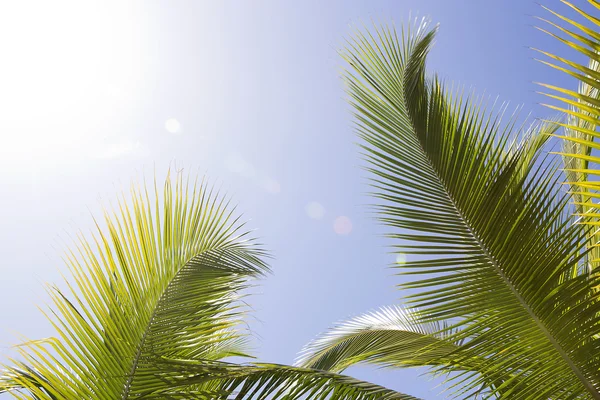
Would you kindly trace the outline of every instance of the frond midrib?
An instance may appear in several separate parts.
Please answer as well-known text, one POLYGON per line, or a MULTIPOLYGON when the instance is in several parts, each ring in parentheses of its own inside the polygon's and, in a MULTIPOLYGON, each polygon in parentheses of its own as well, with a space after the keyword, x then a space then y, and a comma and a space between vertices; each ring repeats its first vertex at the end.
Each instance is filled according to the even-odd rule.
MULTIPOLYGON (((538 317, 521 295, 518 290, 504 273, 500 265, 468 221, 469 221, 448 190, 445 181, 438 172, 419 138, 418 142, 429 166, 433 171, 449 201, 471 236, 474 241, 475 241, 507 287, 511 292, 533 322, 549 341, 554 348, 591 395, 595 399, 600 400, 600 394, 592 384, 588 380, 547 328, 543 322, 538 317)), ((414 131, 416 131, 411 117, 410 121, 414 131)), ((410 111, 406 114, 410 115, 410 111)))
POLYGON ((503 281, 520 304, 536 325, 553 346, 569 367, 595 399, 600 399, 600 395, 593 385, 589 382, 585 376, 573 361, 548 329, 531 308, 525 299, 521 295, 516 287, 512 283, 510 279, 505 275, 500 265, 473 229, 457 206, 452 197, 446 192, 458 212, 458 216, 462 219, 470 234, 483 251, 484 255, 488 258, 503 281))
POLYGON ((164 295, 169 287, 173 281, 175 276, 181 271, 182 267, 174 276, 165 289, 158 300, 151 316, 141 339, 135 356, 132 365, 127 381, 124 386, 123 393, 121 397, 122 400, 126 400, 129 398, 129 394, 131 387, 137 368, 147 336, 153 323, 155 317, 158 310, 158 307, 163 298, 164 295))
POLYGON ((181 266, 173 276, 165 287, 160 296, 156 302, 153 312, 148 322, 141 338, 134 358, 132 363, 132 367, 123 389, 121 400, 128 400, 132 385, 147 337, 150 331, 162 301, 163 301, 166 294, 180 272, 191 262, 201 256, 217 249, 211 248, 200 252, 191 257, 185 262, 181 264, 181 266))

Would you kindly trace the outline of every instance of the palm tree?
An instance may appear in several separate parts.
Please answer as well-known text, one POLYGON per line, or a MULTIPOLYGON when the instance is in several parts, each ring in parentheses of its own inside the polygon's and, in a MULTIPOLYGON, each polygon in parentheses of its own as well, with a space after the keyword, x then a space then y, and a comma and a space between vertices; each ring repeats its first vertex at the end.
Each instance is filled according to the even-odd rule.
MULTIPOLYGON (((358 33, 343 54, 350 67, 345 76, 365 157, 373 177, 372 184, 381 220, 390 227, 397 251, 412 258, 398 266, 402 274, 417 277, 401 287, 410 290, 403 308, 393 306, 344 322, 306 346, 295 367, 270 364, 233 364, 223 361, 230 356, 247 356, 240 328, 245 310, 241 299, 252 280, 268 272, 265 250, 250 236, 226 202, 204 183, 190 184, 179 174, 174 186, 167 180, 161 197, 158 189, 133 188, 130 201, 123 199, 91 240, 82 238, 66 259, 73 276, 66 293, 52 286, 54 309, 49 317, 57 330, 57 338, 25 343, 2 378, 0 388, 21 399, 192 399, 199 398, 413 399, 409 396, 338 374, 353 363, 369 363, 390 367, 428 366, 435 373, 445 373, 457 396, 521 399, 600 399, 600 314, 598 260, 598 212, 595 205, 600 187, 592 164, 600 161, 592 152, 600 110, 598 97, 600 34, 556 13, 565 25, 580 29, 586 37, 558 25, 562 40, 591 59, 587 67, 547 53, 550 65, 563 69, 583 82, 577 92, 546 85, 567 107, 551 106, 569 115, 566 121, 543 122, 527 127, 517 125, 517 116, 502 123, 503 109, 490 108, 480 99, 450 90, 435 76, 426 75, 425 60, 437 30, 420 23, 398 34, 393 27, 358 33), (542 151, 546 140, 563 126, 566 139, 560 158, 542 151), (565 160, 570 191, 560 190, 559 159, 565 160)), ((571 6, 597 26, 599 20, 571 6)))

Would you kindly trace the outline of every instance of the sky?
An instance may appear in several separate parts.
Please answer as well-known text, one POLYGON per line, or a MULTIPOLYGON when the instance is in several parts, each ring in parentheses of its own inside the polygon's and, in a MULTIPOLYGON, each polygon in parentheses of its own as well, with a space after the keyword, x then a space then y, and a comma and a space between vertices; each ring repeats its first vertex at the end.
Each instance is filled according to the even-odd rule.
MULTIPOLYGON (((389 267, 394 261, 381 227, 368 211, 367 174, 363 170, 340 73, 344 65, 337 53, 355 27, 385 22, 401 23, 417 16, 426 16, 441 26, 427 66, 448 82, 504 102, 536 117, 552 116, 533 82, 539 81, 575 87, 575 83, 535 61, 534 47, 570 55, 564 47, 536 29, 534 15, 550 15, 533 1, 525 0, 283 1, 195 1, 3 2, 0 6, 0 217, 0 362, 22 335, 31 338, 51 336, 52 330, 37 308, 48 304, 44 282, 61 282, 62 256, 71 235, 93 229, 92 215, 100 215, 101 205, 144 176, 163 176, 170 166, 206 175, 232 197, 272 254, 273 275, 266 278, 250 301, 254 310, 249 324, 256 335, 255 352, 261 361, 291 364, 303 345, 338 321, 390 304, 401 304, 401 293, 394 287, 403 281, 389 267)), ((355 366, 346 373, 425 399, 445 399, 441 387, 421 370, 385 370, 355 366)), ((544 0, 546 6, 573 15, 559 0, 544 0)))

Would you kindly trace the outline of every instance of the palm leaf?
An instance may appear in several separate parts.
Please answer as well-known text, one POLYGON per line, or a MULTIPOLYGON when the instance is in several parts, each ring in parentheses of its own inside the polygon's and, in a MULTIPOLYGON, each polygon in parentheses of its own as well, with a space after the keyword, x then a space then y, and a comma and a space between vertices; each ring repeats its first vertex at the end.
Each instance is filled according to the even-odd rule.
POLYGON ((376 312, 365 314, 341 323, 305 346, 297 361, 297 365, 304 367, 339 372, 356 363, 372 363, 390 367, 429 366, 438 365, 443 362, 450 362, 452 353, 458 350, 459 345, 445 339, 451 334, 444 331, 444 327, 438 323, 421 323, 416 313, 396 307, 384 307, 376 312))
MULTIPOLYGON (((135 395, 140 399, 249 399, 284 399, 301 398, 309 400, 341 399, 350 400, 373 400, 377 399, 418 400, 417 398, 388 389, 381 386, 342 375, 320 370, 273 364, 233 364, 208 360, 184 360, 164 358, 156 361, 153 366, 159 371, 154 377, 164 383, 158 388, 148 388, 135 395)), ((63 399, 47 392, 44 379, 37 371, 13 369, 10 375, 5 376, 0 389, 17 390, 27 387, 18 383, 27 381, 29 390, 35 385, 43 395, 30 394, 27 398, 40 399, 44 398, 63 399)))
POLYGON ((527 141, 514 141, 520 134, 513 119, 503 125, 500 116, 460 93, 451 94, 436 77, 425 78, 425 59, 436 32, 420 25, 398 36, 393 28, 358 34, 345 55, 351 69, 346 76, 366 157, 370 163, 381 219, 396 231, 389 236, 401 242, 397 249, 415 258, 400 267, 408 274, 427 274, 420 279, 404 284, 404 288, 421 290, 409 297, 409 305, 420 308, 427 321, 448 322, 457 332, 451 339, 462 342, 461 353, 464 359, 486 360, 485 375, 458 374, 462 387, 457 394, 472 395, 489 382, 504 382, 490 392, 513 398, 600 398, 598 325, 597 278, 573 272, 585 256, 586 230, 575 224, 566 211, 569 197, 558 190, 558 177, 554 165, 526 157, 531 149, 527 141))
MULTIPOLYGON (((297 362, 298 366, 341 372, 349 366, 362 363, 374 364, 390 368, 423 367, 432 367, 431 372, 435 373, 440 366, 442 372, 450 366, 457 371, 468 371, 477 373, 487 380, 487 364, 484 360, 470 357, 461 353, 461 344, 451 341, 455 333, 444 324, 438 323, 423 323, 419 313, 395 306, 383 308, 376 312, 363 315, 341 323, 306 346, 301 353, 297 362)), ((509 388, 522 383, 511 375, 512 386, 508 387, 501 381, 486 380, 484 387, 502 387, 503 392, 507 392, 509 388)))
POLYGON ((287 399, 342 400, 373 400, 377 399, 418 400, 414 397, 399 393, 374 384, 365 382, 346 376, 324 371, 273 364, 239 365, 220 362, 192 362, 185 360, 166 360, 160 367, 167 372, 171 367, 178 374, 167 374, 166 378, 169 388, 162 391, 142 396, 145 399, 188 399, 192 398, 211 399, 287 399), (181 389, 188 391, 184 397, 179 395, 181 389))
POLYGON ((132 205, 123 198, 119 203, 119 212, 106 214, 107 231, 101 228, 91 242, 81 238, 76 250, 68 254, 67 261, 74 278, 68 285, 71 291, 69 296, 57 288, 50 289, 55 305, 51 320, 58 333, 56 338, 24 343, 19 347, 22 360, 16 360, 0 377, 0 390, 22 399, 185 399, 268 398, 345 399, 415 399, 376 385, 323 371, 272 365, 235 365, 217 361, 230 356, 244 356, 244 337, 237 332, 244 313, 240 297, 251 280, 269 270, 262 260, 266 255, 227 208, 227 203, 203 183, 190 185, 179 173, 174 189, 169 178, 166 182, 161 203, 155 184, 155 199, 151 198, 146 188, 132 188, 132 205))
POLYGON ((204 183, 191 183, 179 174, 173 187, 170 178, 166 181, 161 201, 157 188, 153 199, 146 188, 132 188, 132 202, 121 199, 117 212, 105 214, 107 230, 100 228, 91 241, 80 238, 75 250, 68 253, 66 259, 73 277, 68 283, 70 294, 53 287, 50 291, 54 304, 50 318, 58 334, 56 338, 26 343, 19 347, 22 359, 9 369, 4 385, 18 398, 105 399, 137 398, 142 391, 164 389, 164 380, 158 378, 157 361, 165 357, 216 360, 243 352, 243 337, 235 330, 244 311, 238 298, 251 279, 266 272, 267 268, 262 259, 266 254, 246 232, 228 207, 225 199, 219 197, 204 183))
POLYGON ((564 124, 564 137, 562 153, 565 167, 565 172, 576 209, 579 222, 595 227, 590 233, 590 250, 587 263, 590 272, 596 268, 600 259, 600 254, 597 244, 600 239, 597 232, 598 216, 597 200, 600 187, 597 178, 600 174, 597 164, 600 160, 592 151, 600 148, 596 141, 598 137, 597 128, 600 115, 600 58, 598 54, 600 47, 600 35, 596 32, 600 23, 596 18, 579 8, 568 2, 563 2, 591 23, 591 27, 543 7, 561 22, 556 23, 543 18, 538 18, 559 33, 553 33, 543 28, 539 29, 556 38, 569 47, 584 55, 589 60, 586 66, 541 50, 537 51, 547 56, 549 61, 541 60, 546 64, 556 69, 563 71, 579 80, 578 90, 574 91, 547 84, 539 84, 552 91, 541 93, 566 104, 566 108, 550 106, 563 111, 567 114, 567 120, 564 124))

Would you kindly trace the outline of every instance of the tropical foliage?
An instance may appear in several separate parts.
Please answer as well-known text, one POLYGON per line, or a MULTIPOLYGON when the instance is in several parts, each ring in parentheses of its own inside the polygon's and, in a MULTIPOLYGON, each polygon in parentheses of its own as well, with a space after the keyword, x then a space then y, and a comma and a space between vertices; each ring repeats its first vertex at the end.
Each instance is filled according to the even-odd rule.
POLYGON ((565 1, 588 25, 549 11, 558 22, 541 21, 555 31, 547 32, 590 60, 582 64, 542 51, 547 64, 581 81, 577 91, 544 84, 549 97, 562 103, 548 105, 567 117, 529 125, 518 125, 519 115, 503 120, 504 108, 489 107, 483 99, 451 89, 435 75, 426 74, 426 58, 437 31, 422 22, 401 31, 386 27, 357 33, 342 55, 349 65, 345 78, 369 172, 380 220, 388 226, 395 251, 409 258, 396 266, 408 281, 400 286, 407 294, 404 307, 392 306, 340 323, 305 347, 295 367, 270 364, 230 364, 225 359, 230 356, 248 357, 240 327, 246 310, 241 299, 254 279, 268 272, 266 253, 245 229, 226 201, 204 183, 190 183, 178 174, 174 186, 168 178, 163 189, 133 188, 130 200, 123 198, 91 239, 82 238, 65 259, 74 278, 67 282, 68 293, 52 286, 50 291, 55 305, 50 316, 58 337, 25 343, 2 377, 0 388, 22 399, 236 398, 259 399, 412 399, 406 395, 339 374, 352 364, 367 363, 394 368, 424 366, 446 376, 454 396, 523 399, 600 399, 600 336, 599 213, 596 204, 600 194, 596 127, 600 120, 600 20, 565 1), (543 149, 552 135, 564 136, 563 149, 557 157, 543 149))
POLYGON ((189 399, 228 398, 231 394, 241 398, 263 398, 270 395, 312 393, 313 398, 412 399, 378 386, 322 371, 273 365, 233 365, 222 361, 225 357, 236 356, 248 357, 244 350, 246 338, 239 327, 246 308, 241 300, 252 280, 269 271, 264 261, 267 254, 245 228, 226 201, 204 182, 191 182, 179 172, 174 185, 168 177, 161 194, 155 183, 153 191, 145 186, 133 187, 129 201, 123 196, 115 211, 105 213, 105 226, 98 225, 98 232, 90 240, 80 237, 76 246, 65 258, 73 278, 67 282, 68 294, 56 287, 49 288, 55 306, 48 316, 57 331, 57 338, 27 342, 19 347, 20 357, 3 375, 0 389, 22 399, 189 399))
POLYGON ((425 76, 425 58, 436 31, 421 26, 398 37, 394 29, 379 29, 373 33, 359 34, 345 55, 351 69, 346 75, 366 158, 370 163, 381 220, 394 229, 389 236, 397 242, 397 251, 410 255, 410 261, 398 266, 402 275, 419 277, 401 286, 412 290, 405 302, 413 313, 385 311, 365 316, 338 326, 308 345, 299 361, 301 365, 341 371, 353 363, 364 362, 394 367, 421 365, 448 374, 454 393, 461 397, 482 396, 523 399, 600 398, 600 369, 598 281, 598 213, 594 200, 598 198, 598 170, 593 167, 600 159, 592 153, 600 114, 598 58, 600 20, 567 3, 595 25, 594 30, 553 12, 567 28, 542 19, 558 30, 558 35, 541 28, 591 59, 585 66, 545 52, 547 63, 581 80, 578 92, 543 84, 554 92, 546 95, 566 103, 567 107, 549 105, 567 115, 566 121, 543 123, 523 136, 513 120, 502 124, 498 115, 470 96, 449 91, 437 76, 425 76), (562 191, 556 163, 550 156, 539 157, 544 138, 556 127, 562 127, 566 139, 561 153, 571 191, 562 191), (424 329, 422 324, 440 324, 444 326, 424 329))

